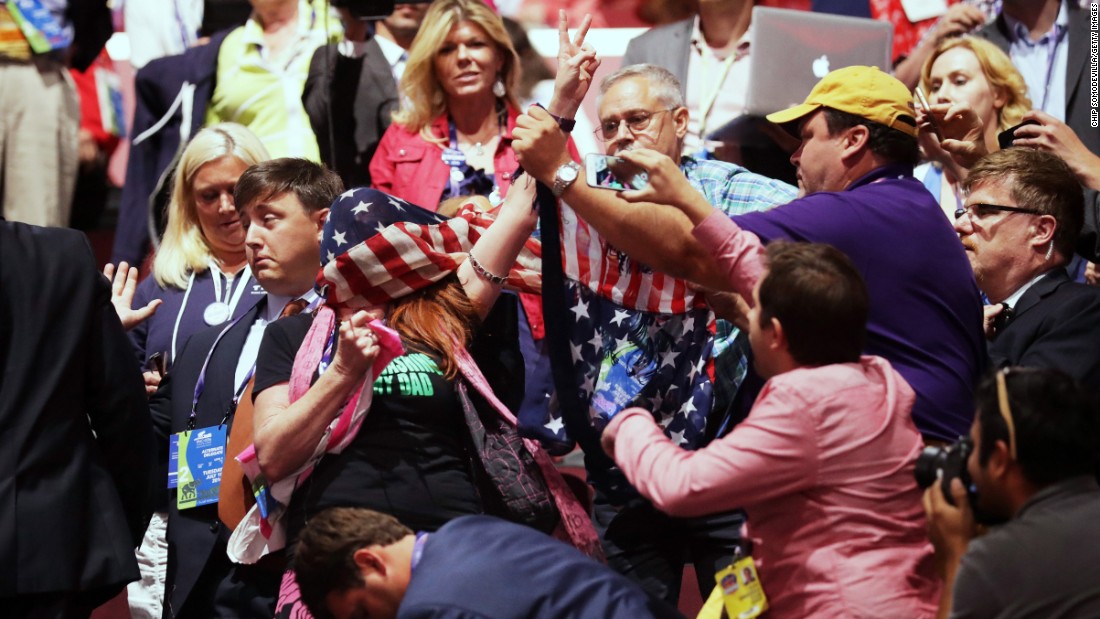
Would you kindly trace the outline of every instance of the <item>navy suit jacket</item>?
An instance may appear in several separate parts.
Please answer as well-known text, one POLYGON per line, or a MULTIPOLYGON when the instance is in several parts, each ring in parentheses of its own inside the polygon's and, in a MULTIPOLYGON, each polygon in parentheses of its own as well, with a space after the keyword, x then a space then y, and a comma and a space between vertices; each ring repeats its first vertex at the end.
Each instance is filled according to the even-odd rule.
MULTIPOLYGON (((110 301, 110 285, 98 270, 86 237, 76 230, 32 226, 0 220, 0 565, 0 599, 21 595, 52 592, 84 592, 89 603, 106 601, 139 575, 133 550, 141 540, 151 512, 154 483, 154 440, 143 383, 127 338, 110 301)), ((6 603, 0 615, 10 613, 6 603)))
POLYGON ((1017 366, 1051 368, 1061 370, 1093 390, 1100 390, 1100 289, 1071 281, 1063 268, 1055 268, 1025 292, 1016 305, 1013 316, 989 344, 989 355, 995 367, 1017 366))
POLYGON ((636 584, 571 547, 531 528, 486 516, 464 516, 451 521, 429 536, 397 614, 398 619, 461 618, 525 619, 531 617, 553 617, 557 619, 634 619, 682 617, 678 612, 659 601, 651 598, 636 584))
MULTIPOLYGON (((224 545, 231 533, 219 522, 216 503, 180 511, 176 507, 176 490, 170 491, 168 532, 169 559, 166 586, 166 616, 172 616, 167 609, 180 612, 203 570, 212 559, 211 555, 220 540, 224 545)), ((186 343, 149 404, 158 435, 165 441, 171 434, 187 429, 195 387, 207 356, 217 337, 225 327, 217 326, 196 333, 186 343)), ((237 363, 252 325, 266 304, 266 297, 255 305, 221 338, 212 354, 204 377, 205 383, 198 402, 195 428, 214 426, 222 421, 230 405, 236 388, 234 382, 237 363)))
MULTIPOLYGON (((1100 132, 1089 123, 1091 114, 1089 76, 1086 60, 1090 49, 1089 14, 1085 9, 1080 8, 1075 0, 1061 0, 1068 3, 1068 49, 1066 73, 1066 103, 1065 122, 1092 153, 1100 155, 1100 132)), ((979 31, 979 35, 986 38, 1008 53, 1010 41, 1010 32, 1003 14, 999 14, 994 21, 979 31)), ((1036 106, 1041 102, 1033 102, 1036 106)))

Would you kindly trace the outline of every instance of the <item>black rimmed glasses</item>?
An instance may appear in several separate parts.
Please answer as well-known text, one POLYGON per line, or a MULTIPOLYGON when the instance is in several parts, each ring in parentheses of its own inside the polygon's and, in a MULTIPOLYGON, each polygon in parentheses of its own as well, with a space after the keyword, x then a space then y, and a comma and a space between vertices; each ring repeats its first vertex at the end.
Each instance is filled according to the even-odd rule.
POLYGON ((625 122, 628 129, 632 134, 644 132, 650 125, 653 118, 659 114, 672 111, 677 108, 669 108, 651 112, 647 111, 637 111, 631 113, 623 119, 603 122, 600 127, 593 132, 598 140, 605 142, 612 141, 618 135, 620 124, 625 122))
POLYGON ((1045 214, 1036 209, 1021 207, 981 203, 977 203, 956 209, 954 216, 956 220, 960 219, 963 215, 968 215, 973 220, 980 220, 995 212, 1021 213, 1035 215, 1041 215, 1045 214))

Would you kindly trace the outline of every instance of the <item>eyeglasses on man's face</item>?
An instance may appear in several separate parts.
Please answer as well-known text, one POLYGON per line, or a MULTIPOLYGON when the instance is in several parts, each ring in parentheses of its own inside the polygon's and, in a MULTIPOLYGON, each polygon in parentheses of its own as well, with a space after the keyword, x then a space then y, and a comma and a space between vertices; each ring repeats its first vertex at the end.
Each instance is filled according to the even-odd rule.
POLYGON ((632 134, 645 132, 650 126, 653 118, 660 114, 672 111, 676 108, 669 108, 651 112, 647 111, 640 111, 632 112, 624 118, 619 120, 609 120, 601 123, 600 127, 594 131, 595 136, 602 141, 612 141, 618 135, 620 124, 625 122, 628 129, 632 134))
POLYGON ((980 220, 996 212, 1021 213, 1035 215, 1044 215, 1040 210, 1022 207, 980 203, 977 203, 958 208, 953 215, 957 221, 966 215, 973 221, 980 220))

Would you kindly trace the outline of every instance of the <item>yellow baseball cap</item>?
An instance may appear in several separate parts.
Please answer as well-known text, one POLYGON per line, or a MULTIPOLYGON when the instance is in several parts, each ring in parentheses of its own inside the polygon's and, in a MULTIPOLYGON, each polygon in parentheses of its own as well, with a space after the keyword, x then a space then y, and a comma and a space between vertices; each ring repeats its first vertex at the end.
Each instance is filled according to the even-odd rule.
POLYGON ((781 125, 798 120, 822 107, 827 107, 852 114, 895 129, 913 137, 917 136, 915 113, 911 92, 899 80, 875 67, 857 65, 838 69, 829 73, 814 87, 804 103, 766 116, 770 122, 781 125))

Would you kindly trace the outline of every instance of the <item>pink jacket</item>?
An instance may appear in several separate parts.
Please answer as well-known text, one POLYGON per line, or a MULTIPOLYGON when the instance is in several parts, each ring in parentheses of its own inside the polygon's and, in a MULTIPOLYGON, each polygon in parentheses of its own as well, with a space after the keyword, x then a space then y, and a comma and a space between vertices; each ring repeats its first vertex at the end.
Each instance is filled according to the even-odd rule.
MULTIPOLYGON (((766 383, 749 416, 728 435, 695 452, 684 451, 667 439, 647 411, 636 407, 619 414, 606 429, 615 442, 615 459, 630 482, 660 509, 674 516, 696 516, 742 507, 748 511, 748 529, 756 544, 754 554, 772 609, 768 617, 932 617, 935 613, 940 584, 934 572, 919 490, 912 474, 923 442, 910 416, 915 392, 884 358, 864 357, 860 362, 799 369, 775 376, 766 383)), ((717 255, 738 289, 752 285, 761 274, 758 238, 740 230, 723 215, 699 225, 725 240, 717 255)))
MULTIPOLYGON (((373 187, 429 210, 436 210, 449 178, 450 167, 441 159, 443 151, 438 145, 427 142, 416 132, 412 132, 393 122, 384 134, 370 163, 370 170, 373 187)), ((519 165, 511 146, 511 135, 519 112, 509 108, 506 131, 499 143, 494 159, 494 168, 501 195, 506 195, 514 173, 519 165)), ((447 115, 443 114, 432 123, 431 130, 433 134, 446 137, 449 133, 447 115)))

